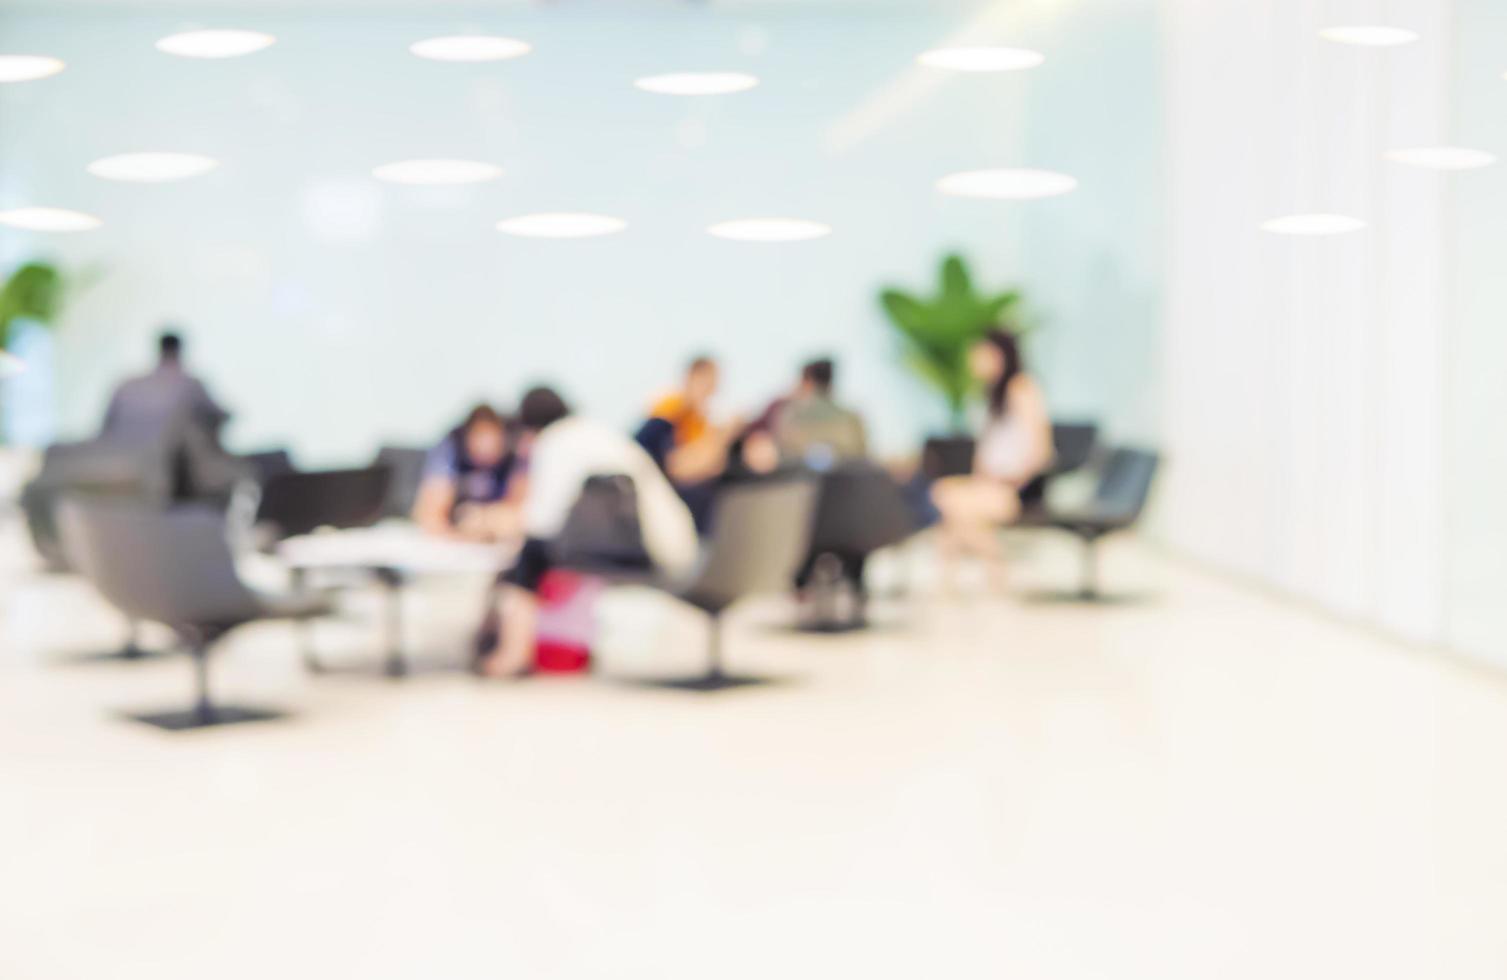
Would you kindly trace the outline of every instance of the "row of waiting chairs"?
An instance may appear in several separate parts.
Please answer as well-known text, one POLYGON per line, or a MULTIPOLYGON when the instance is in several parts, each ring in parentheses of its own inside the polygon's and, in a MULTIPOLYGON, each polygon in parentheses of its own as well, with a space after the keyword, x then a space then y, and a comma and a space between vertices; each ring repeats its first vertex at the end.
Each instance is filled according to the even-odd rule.
MULTIPOLYGON (((286 451, 278 450, 225 458, 239 475, 241 491, 185 498, 172 488, 172 454, 156 448, 97 440, 53 445, 44 456, 41 473, 27 487, 21 502, 33 545, 46 566, 53 571, 75 570, 77 563, 60 538, 58 511, 60 502, 70 496, 87 496, 158 509, 196 503, 212 511, 228 507, 237 515, 236 528, 251 531, 250 541, 264 549, 284 537, 307 533, 321 527, 351 528, 368 526, 384 518, 407 515, 416 494, 426 453, 423 449, 383 446, 371 466, 355 469, 299 471, 286 451)), ((149 655, 138 643, 138 624, 132 621, 123 644, 100 659, 135 660, 149 655)))
MULTIPOLYGON (((295 468, 288 453, 281 450, 224 458, 223 469, 255 487, 258 500, 254 521, 276 538, 306 533, 322 526, 362 527, 386 517, 407 516, 422 476, 425 450, 390 446, 381 448, 370 467, 305 472, 295 468)), ((163 506, 188 502, 225 504, 232 495, 229 488, 209 494, 185 493, 174 477, 176 454, 162 447, 124 444, 103 440, 53 445, 44 455, 41 472, 27 487, 21 502, 35 550, 51 569, 68 571, 70 558, 60 542, 55 513, 58 501, 71 494, 88 494, 163 506)))
MULTIPOLYGON (((1022 490, 1023 526, 1060 529, 1078 536, 1084 545, 1079 597, 1088 601, 1100 597, 1097 579, 1097 543, 1105 536, 1133 525, 1142 513, 1159 464, 1156 453, 1124 446, 1101 451, 1096 424, 1060 421, 1053 425, 1054 459, 1051 469, 1022 490), (1067 509, 1053 504, 1048 491, 1054 481, 1087 468, 1098 459, 1099 478, 1091 501, 1067 509)), ((370 468, 309 472, 295 471, 285 453, 252 456, 263 492, 255 523, 278 537, 307 533, 319 527, 362 527, 386 517, 407 515, 416 494, 424 458, 423 450, 384 446, 370 468)), ((836 556, 845 569, 876 551, 897 543, 916 531, 916 508, 878 468, 854 464, 824 475, 819 499, 811 557, 836 556)), ((950 440, 943 451, 933 441, 922 454, 933 477, 971 469, 972 440, 950 440)), ((822 610, 836 605, 825 601, 835 583, 818 581, 815 628, 825 630, 861 627, 863 620, 861 583, 847 582, 859 602, 847 617, 822 610)))
MULTIPOLYGON (((237 572, 223 511, 198 504, 165 509, 125 501, 73 498, 59 505, 59 526, 67 549, 80 571, 109 602, 133 620, 156 622, 169 626, 192 655, 195 679, 194 702, 188 709, 137 715, 136 719, 172 731, 279 717, 279 712, 253 707, 220 705, 212 698, 208 670, 211 648, 231 631, 248 624, 275 619, 300 620, 330 613, 329 601, 313 592, 270 596, 247 587, 237 572)), ((721 615, 743 596, 785 588, 809 548, 818 490, 814 479, 792 478, 731 488, 719 503, 719 516, 695 576, 682 583, 635 577, 634 582, 658 587, 710 615, 709 666, 703 675, 666 683, 695 690, 714 690, 753 682, 752 678, 731 675, 723 669, 720 639, 721 615)))
MULTIPOLYGON (((1021 490, 1022 514, 1018 524, 1026 527, 1059 529, 1077 536, 1083 544, 1081 577, 1076 597, 1084 601, 1102 600, 1097 573, 1097 546, 1104 537, 1136 525, 1145 509, 1160 463, 1159 453, 1132 447, 1102 447, 1097 425, 1086 422, 1058 422, 1053 424, 1054 459, 1050 469, 1021 490), (1054 504, 1049 492, 1053 482, 1091 466, 1098 472, 1092 497, 1084 503, 1065 506, 1054 504)), ((973 439, 958 438, 930 441, 923 452, 923 464, 931 478, 965 474, 972 469, 973 439)))
POLYGON ((255 522, 280 537, 303 535, 321 527, 351 528, 369 526, 384 518, 408 516, 417 493, 427 452, 421 449, 384 445, 368 467, 311 471, 298 471, 285 451, 257 453, 244 457, 260 490, 255 522))
MULTIPOLYGON (((171 626, 194 656, 198 685, 193 709, 146 718, 165 727, 188 727, 258 716, 253 710, 216 708, 208 695, 207 652, 216 640, 237 626, 268 618, 304 618, 328 611, 323 601, 304 595, 268 599, 242 585, 236 573, 223 508, 196 505, 169 509, 125 501, 80 499, 64 503, 61 514, 67 552, 106 598, 133 620, 161 622, 171 626)), ((908 538, 919 526, 899 488, 880 468, 859 464, 826 473, 730 487, 724 494, 700 573, 690 584, 654 583, 712 615, 714 625, 709 673, 679 684, 705 690, 747 681, 722 672, 715 626, 722 611, 745 594, 786 589, 797 567, 823 554, 860 558, 908 538)), ((285 533, 302 533, 320 526, 364 526, 380 518, 388 505, 393 469, 390 463, 361 470, 296 473, 290 467, 267 476, 260 515, 285 533)), ((1094 556, 1100 538, 1133 525, 1144 507, 1157 466, 1155 453, 1119 447, 1102 453, 1095 493, 1086 504, 1068 509, 1055 508, 1046 500, 1027 509, 1023 524, 1062 529, 1079 536, 1086 546, 1082 598, 1098 598, 1094 556)))

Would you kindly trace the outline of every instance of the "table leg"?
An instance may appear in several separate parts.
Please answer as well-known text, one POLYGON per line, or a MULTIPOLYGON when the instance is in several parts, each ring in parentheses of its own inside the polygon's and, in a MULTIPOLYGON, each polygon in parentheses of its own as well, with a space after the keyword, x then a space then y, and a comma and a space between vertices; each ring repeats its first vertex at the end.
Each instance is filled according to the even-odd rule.
MULTIPOLYGON (((325 668, 318 658, 315 646, 313 633, 314 627, 312 619, 307 617, 295 620, 294 627, 298 633, 300 651, 305 668, 309 673, 316 674, 323 673, 325 668)), ((291 571, 291 582, 295 592, 303 592, 307 586, 308 574, 306 569, 296 568, 291 571)))
POLYGON ((382 584, 386 593, 386 638, 387 646, 385 670, 388 677, 396 679, 406 676, 409 668, 403 651, 402 580, 401 574, 395 569, 386 568, 378 570, 378 579, 382 584))

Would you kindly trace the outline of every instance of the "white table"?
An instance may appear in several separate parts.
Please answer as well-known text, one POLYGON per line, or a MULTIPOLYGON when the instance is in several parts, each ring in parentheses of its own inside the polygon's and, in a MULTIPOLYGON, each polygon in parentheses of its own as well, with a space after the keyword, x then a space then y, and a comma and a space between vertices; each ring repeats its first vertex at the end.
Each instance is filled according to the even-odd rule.
MULTIPOLYGON (((509 565, 517 551, 514 545, 479 544, 429 535, 411 524, 398 522, 369 528, 325 531, 288 538, 277 545, 277 553, 301 584, 311 573, 323 571, 353 571, 367 574, 383 585, 387 594, 387 633, 386 674, 395 678, 407 675, 409 667, 403 651, 402 586, 419 577, 495 575, 509 565)), ((323 669, 306 643, 305 661, 311 671, 318 672, 323 669)))

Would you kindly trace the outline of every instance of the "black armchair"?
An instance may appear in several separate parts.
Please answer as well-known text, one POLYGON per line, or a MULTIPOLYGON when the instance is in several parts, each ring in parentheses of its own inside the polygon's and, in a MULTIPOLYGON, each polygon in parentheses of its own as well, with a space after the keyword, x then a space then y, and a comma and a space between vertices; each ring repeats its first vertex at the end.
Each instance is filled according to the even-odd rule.
POLYGON ((862 576, 869 555, 881 549, 898 544, 916 532, 918 525, 903 488, 884 469, 870 463, 856 462, 842 465, 822 475, 809 553, 796 582, 808 601, 804 628, 822 632, 835 632, 861 628, 866 625, 867 593, 862 576))
POLYGON ((1064 475, 1080 470, 1091 462, 1098 443, 1098 424, 1091 422, 1053 422, 1052 429, 1054 456, 1051 464, 1046 471, 1025 485, 1019 493, 1023 509, 1027 511, 1039 509, 1044 506, 1051 482, 1064 475))
POLYGON ((271 478, 263 488, 255 522, 259 527, 270 528, 277 538, 309 533, 321 527, 348 528, 371 526, 382 518, 387 507, 392 471, 388 466, 373 466, 369 468, 285 473, 271 478))
POLYGON ((1080 507, 1059 510, 1046 505, 1023 522, 1029 526, 1057 528, 1078 536, 1084 545, 1082 576, 1077 598, 1088 602, 1105 598, 1099 591, 1097 568, 1097 544, 1104 536, 1133 527, 1143 513, 1160 461, 1157 453, 1140 449, 1116 448, 1107 452, 1092 499, 1080 507))

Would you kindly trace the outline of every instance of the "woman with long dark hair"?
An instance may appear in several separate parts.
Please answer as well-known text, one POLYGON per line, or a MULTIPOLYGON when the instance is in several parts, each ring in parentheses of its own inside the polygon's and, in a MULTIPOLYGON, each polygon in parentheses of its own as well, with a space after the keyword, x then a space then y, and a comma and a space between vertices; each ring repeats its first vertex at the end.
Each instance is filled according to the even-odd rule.
POLYGON ((966 553, 988 560, 997 586, 1003 586, 1003 556, 998 537, 998 528, 1017 519, 1021 511, 1019 491, 1049 465, 1053 453, 1050 418, 1041 388, 1026 370, 1016 337, 994 328, 971 349, 968 362, 974 377, 986 387, 987 416, 977 441, 972 474, 939 480, 932 489, 933 500, 941 515, 941 541, 946 577, 950 579, 957 558, 966 553))

